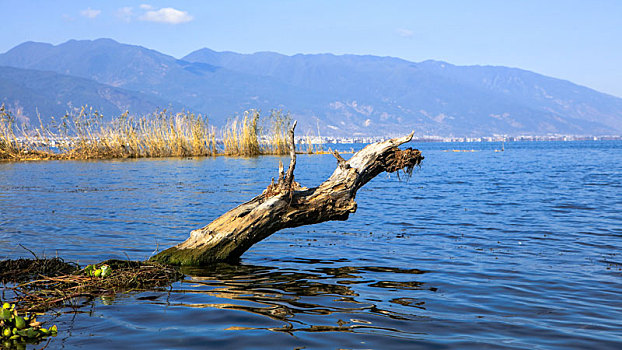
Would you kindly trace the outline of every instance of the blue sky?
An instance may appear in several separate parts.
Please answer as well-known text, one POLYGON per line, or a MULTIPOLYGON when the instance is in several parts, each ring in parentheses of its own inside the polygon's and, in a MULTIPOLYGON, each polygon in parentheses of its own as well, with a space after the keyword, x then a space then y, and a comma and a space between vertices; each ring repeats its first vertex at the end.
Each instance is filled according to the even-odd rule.
POLYGON ((0 34, 0 52, 4 52, 25 41, 37 41, 57 44, 73 39, 111 38, 120 42, 144 46, 179 58, 197 49, 206 47, 219 51, 232 51, 244 53, 271 51, 287 54, 305 53, 364 54, 398 57, 417 62, 429 59, 440 60, 459 65, 501 65, 521 68, 569 80, 622 98, 622 1, 615 0, 565 1, 552 0, 442 1, 338 1, 310 0, 198 1, 28 0, 0 0, 2 27, 0 34))

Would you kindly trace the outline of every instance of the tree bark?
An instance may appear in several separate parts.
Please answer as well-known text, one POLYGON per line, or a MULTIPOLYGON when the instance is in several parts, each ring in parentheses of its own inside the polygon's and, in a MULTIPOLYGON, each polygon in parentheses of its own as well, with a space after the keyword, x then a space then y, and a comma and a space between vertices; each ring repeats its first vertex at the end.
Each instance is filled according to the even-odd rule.
POLYGON ((318 223, 331 220, 346 220, 357 208, 355 197, 358 190, 377 175, 385 171, 390 173, 402 170, 410 175, 414 166, 419 165, 423 158, 420 151, 412 148, 400 150, 398 146, 411 140, 414 133, 406 136, 368 145, 346 161, 335 150, 334 154, 338 161, 338 166, 330 177, 317 187, 309 189, 301 187, 294 179, 294 171, 296 160, 294 144, 294 124, 290 130, 290 164, 285 174, 281 162, 278 183, 272 182, 262 193, 249 201, 230 210, 201 229, 193 230, 187 240, 152 257, 151 260, 177 265, 206 265, 212 263, 236 260, 254 244, 282 229, 318 223))

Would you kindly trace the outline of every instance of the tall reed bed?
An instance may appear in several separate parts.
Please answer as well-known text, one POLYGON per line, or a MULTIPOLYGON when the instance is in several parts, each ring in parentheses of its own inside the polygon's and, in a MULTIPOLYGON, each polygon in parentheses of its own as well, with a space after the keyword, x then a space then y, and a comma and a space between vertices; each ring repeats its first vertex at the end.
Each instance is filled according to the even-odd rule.
POLYGON ((89 108, 83 107, 76 116, 65 115, 56 130, 42 129, 51 138, 66 140, 58 145, 59 153, 71 159, 114 158, 120 158, 205 156, 214 155, 216 151, 215 133, 213 129, 209 127, 207 118, 187 112, 171 113, 165 110, 141 117, 133 117, 125 113, 110 122, 104 122, 101 114, 89 108))
POLYGON ((21 152, 17 147, 17 137, 15 134, 15 120, 11 114, 6 111, 4 104, 0 108, 0 159, 12 159, 13 155, 21 152))
MULTIPOLYGON (((273 110, 260 126, 260 112, 256 110, 245 111, 242 117, 233 119, 220 131, 221 139, 219 143, 216 138, 216 129, 209 125, 206 117, 187 112, 172 113, 165 110, 138 117, 130 115, 126 112, 110 121, 105 120, 103 115, 92 108, 84 106, 45 126, 41 122, 39 127, 33 129, 18 125, 14 116, 3 104, 0 108, 0 159, 9 160, 50 159, 98 159, 121 158, 165 157, 212 156, 218 155, 237 156, 255 156, 263 154, 273 154, 280 155, 289 154, 288 132, 291 122, 291 116, 279 110, 273 110)), ((307 153, 313 153, 313 147, 308 136, 307 153)))
POLYGON ((19 136, 27 134, 23 125, 18 125, 17 120, 9 110, 8 110, 3 103, 0 107, 0 159, 15 160, 19 160, 23 159, 25 155, 33 154, 35 158, 45 158, 45 152, 37 151, 35 145, 27 140, 19 136))
POLYGON ((267 120, 268 124, 266 127, 267 131, 264 138, 265 142, 265 152, 270 154, 281 155, 289 154, 288 130, 289 130, 292 120, 290 113, 285 113, 281 110, 272 110, 270 115, 267 120))
POLYGON ((208 156, 216 154, 215 130, 209 126, 207 118, 187 112, 173 114, 164 110, 143 117, 135 117, 125 113, 111 121, 104 121, 103 115, 89 107, 82 107, 77 112, 65 115, 59 120, 53 120, 51 124, 46 126, 41 125, 37 128, 31 130, 18 126, 12 114, 3 105, 0 109, 0 159, 18 160, 33 159, 91 159, 184 156, 208 156))
POLYGON ((243 118, 235 118, 229 121, 222 134, 223 146, 225 155, 242 156, 253 156, 262 154, 279 155, 287 155, 290 151, 290 146, 288 140, 288 132, 292 122, 291 115, 280 110, 272 110, 266 119, 263 123, 259 123, 260 113, 258 110, 245 111, 243 118))
POLYGON ((245 111, 241 121, 237 118, 229 121, 223 131, 222 140, 225 155, 232 156, 256 156, 263 153, 259 144, 259 129, 258 122, 260 115, 259 111, 255 110, 245 111))

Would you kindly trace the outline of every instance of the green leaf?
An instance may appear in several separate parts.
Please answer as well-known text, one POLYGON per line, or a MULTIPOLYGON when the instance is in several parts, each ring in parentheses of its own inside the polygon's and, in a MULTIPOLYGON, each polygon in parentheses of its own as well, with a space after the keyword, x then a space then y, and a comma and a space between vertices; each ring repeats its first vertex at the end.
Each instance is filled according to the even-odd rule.
POLYGON ((93 276, 93 272, 95 268, 94 265, 88 265, 84 270, 85 274, 88 276, 93 276))
POLYGON ((109 276, 112 272, 112 269, 107 265, 103 265, 101 268, 101 277, 105 277, 109 276))
POLYGON ((25 328, 26 326, 26 321, 20 316, 16 316, 15 319, 15 324, 16 328, 21 329, 25 328))
POLYGON ((12 318, 12 314, 10 310, 3 308, 0 312, 0 319, 4 320, 8 320, 12 318))

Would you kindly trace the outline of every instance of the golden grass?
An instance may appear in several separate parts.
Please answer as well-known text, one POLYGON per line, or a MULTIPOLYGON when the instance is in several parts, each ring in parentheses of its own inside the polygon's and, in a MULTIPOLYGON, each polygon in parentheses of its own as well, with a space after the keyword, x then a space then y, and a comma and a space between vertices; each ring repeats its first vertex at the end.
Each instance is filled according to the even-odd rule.
POLYGON ((207 118, 187 112, 173 114, 165 110, 141 117, 133 117, 125 113, 110 122, 105 122, 101 114, 92 108, 82 107, 76 114, 67 114, 58 121, 54 120, 51 125, 29 130, 18 127, 12 114, 2 106, 0 110, 0 159, 17 160, 42 159, 97 159, 120 158, 208 156, 216 154, 215 130, 209 127, 207 118))
POLYGON ((326 151, 324 149, 324 145, 320 138, 317 138, 314 142, 314 138, 308 134, 304 137, 303 145, 301 145, 302 152, 309 154, 333 154, 332 150, 326 151))
POLYGON ((21 151, 17 148, 18 144, 13 140, 17 140, 14 131, 14 120, 11 115, 5 112, 5 107, 3 104, 0 111, 0 159, 10 159, 13 154, 21 151))
POLYGON ((258 136, 259 132, 258 127, 258 120, 261 114, 256 110, 251 110, 245 112, 241 122, 236 118, 229 122, 225 128, 222 137, 224 150, 223 151, 225 155, 232 156, 256 156, 262 154, 259 144, 258 136))
POLYGON ((264 136, 265 144, 264 149, 264 153, 268 154, 281 155, 289 154, 288 132, 292 119, 289 113, 285 114, 280 110, 272 110, 268 120, 269 125, 266 128, 268 132, 264 136))
MULTIPOLYGON (((45 126, 40 122, 39 128, 29 129, 19 125, 13 115, 3 104, 0 108, 0 160, 87 159, 211 156, 221 155, 232 156, 255 156, 263 154, 289 155, 288 129, 291 123, 291 116, 279 110, 272 110, 264 126, 259 127, 260 113, 257 109, 246 111, 241 119, 236 118, 230 121, 221 131, 222 143, 218 144, 216 138, 216 129, 209 125, 206 117, 188 112, 172 113, 165 110, 139 117, 132 116, 126 112, 110 121, 105 121, 104 116, 92 108, 86 106, 65 115, 58 121, 53 118, 50 125, 45 126)), ((321 153, 321 146, 311 144, 311 136, 306 137, 306 153, 321 153)))

